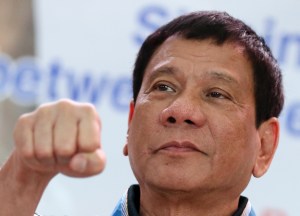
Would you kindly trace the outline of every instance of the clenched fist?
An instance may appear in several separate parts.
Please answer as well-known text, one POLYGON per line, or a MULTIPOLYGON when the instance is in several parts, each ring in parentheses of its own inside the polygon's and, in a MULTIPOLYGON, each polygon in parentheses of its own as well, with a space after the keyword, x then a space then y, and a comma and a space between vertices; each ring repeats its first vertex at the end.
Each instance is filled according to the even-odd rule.
POLYGON ((35 111, 31 113, 22 115, 17 122, 14 134, 14 138, 16 147, 7 161, 0 169, 0 215, 33 215, 33 214, 44 191, 49 182, 56 174, 61 173, 69 176, 78 177, 85 177, 97 174, 103 170, 105 163, 105 155, 101 149, 100 134, 101 124, 95 108, 89 104, 78 103, 68 100, 61 100, 57 102, 46 104, 41 106, 35 111))
POLYGON ((95 108, 91 104, 79 103, 68 100, 61 100, 54 103, 44 104, 32 113, 22 115, 17 122, 14 133, 14 138, 16 146, 15 154, 21 163, 31 171, 52 176, 58 173, 62 173, 69 176, 76 177, 84 177, 94 175, 102 171, 105 165, 105 155, 101 149, 100 136, 101 124, 95 108))

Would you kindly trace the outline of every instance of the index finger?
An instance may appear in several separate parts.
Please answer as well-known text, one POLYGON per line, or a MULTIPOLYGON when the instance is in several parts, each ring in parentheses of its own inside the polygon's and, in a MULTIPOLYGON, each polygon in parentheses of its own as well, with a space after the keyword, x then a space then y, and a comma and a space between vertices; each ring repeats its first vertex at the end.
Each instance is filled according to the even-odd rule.
POLYGON ((78 151, 81 152, 92 152, 101 147, 101 141, 100 143, 101 137, 101 124, 100 119, 94 106, 90 104, 83 104, 80 110, 80 119, 78 123, 78 135, 77 142, 78 151))

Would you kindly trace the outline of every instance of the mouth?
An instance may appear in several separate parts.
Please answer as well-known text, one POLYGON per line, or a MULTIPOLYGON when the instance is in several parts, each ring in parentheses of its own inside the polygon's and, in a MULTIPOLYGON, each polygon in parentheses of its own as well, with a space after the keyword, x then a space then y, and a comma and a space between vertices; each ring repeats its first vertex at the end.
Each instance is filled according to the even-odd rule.
POLYGON ((165 144, 164 144, 154 151, 154 153, 161 152, 163 152, 173 154, 190 153, 196 152, 201 153, 205 155, 207 155, 207 153, 206 153, 201 150, 194 144, 190 142, 186 141, 182 142, 172 141, 165 144))

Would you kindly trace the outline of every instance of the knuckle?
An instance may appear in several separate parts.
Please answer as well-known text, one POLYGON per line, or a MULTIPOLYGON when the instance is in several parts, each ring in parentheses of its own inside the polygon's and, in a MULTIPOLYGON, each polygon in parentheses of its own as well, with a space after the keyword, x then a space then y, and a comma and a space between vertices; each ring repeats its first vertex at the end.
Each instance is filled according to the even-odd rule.
POLYGON ((75 102, 74 102, 69 99, 61 99, 59 100, 51 103, 47 103, 40 106, 38 108, 36 111, 36 115, 40 117, 47 116, 47 117, 50 116, 55 115, 58 113, 68 113, 71 111, 75 104, 75 102))
POLYGON ((39 106, 35 112, 35 116, 36 114, 37 118, 41 118, 46 117, 51 115, 53 111, 51 108, 52 107, 51 104, 45 104, 40 106, 39 106))
POLYGON ((72 108, 75 104, 74 102, 69 99, 62 99, 58 100, 55 104, 57 106, 59 110, 68 110, 72 108))
POLYGON ((20 128, 25 127, 31 125, 32 125, 33 120, 32 115, 31 113, 26 113, 28 114, 22 114, 19 118, 16 125, 16 129, 18 127, 22 127, 20 128))
POLYGON ((68 145, 59 145, 61 146, 57 146, 55 149, 55 155, 62 157, 67 157, 72 156, 75 152, 75 151, 72 146, 68 145))
POLYGON ((96 138, 91 138, 87 140, 84 141, 81 146, 81 150, 88 152, 91 152, 95 150, 100 147, 100 139, 99 139, 95 137, 96 138))
POLYGON ((26 160, 30 160, 35 157, 35 156, 34 152, 27 148, 24 148, 20 149, 20 151, 21 157, 25 159, 26 160))
POLYGON ((56 155, 61 156, 69 156, 73 155, 76 150, 76 144, 74 139, 76 139, 71 135, 72 136, 68 136, 60 135, 55 138, 54 145, 54 150, 56 155))
POLYGON ((53 155, 52 151, 50 151, 44 148, 38 148, 40 149, 35 149, 35 154, 38 159, 48 159, 53 157, 53 155))
POLYGON ((24 129, 32 128, 33 123, 33 119, 32 114, 24 114, 20 116, 17 122, 13 131, 13 136, 16 143, 17 145, 20 142, 24 142, 24 136, 26 136, 25 132, 24 134, 24 129))
POLYGON ((83 103, 81 106, 81 110, 85 115, 89 116, 94 117, 98 116, 97 111, 94 105, 89 103, 83 103))
POLYGON ((72 104, 76 103, 76 102, 70 99, 66 98, 64 98, 57 100, 57 102, 55 103, 60 104, 72 104))
POLYGON ((57 111, 58 117, 65 116, 71 116, 77 118, 78 118, 78 116, 77 111, 79 106, 78 103, 73 101, 69 99, 62 99, 58 101, 54 104, 57 108, 57 111))
POLYGON ((88 143, 87 143, 85 147, 87 151, 93 151, 98 148, 99 148, 99 141, 97 140, 93 140, 91 141, 88 143))

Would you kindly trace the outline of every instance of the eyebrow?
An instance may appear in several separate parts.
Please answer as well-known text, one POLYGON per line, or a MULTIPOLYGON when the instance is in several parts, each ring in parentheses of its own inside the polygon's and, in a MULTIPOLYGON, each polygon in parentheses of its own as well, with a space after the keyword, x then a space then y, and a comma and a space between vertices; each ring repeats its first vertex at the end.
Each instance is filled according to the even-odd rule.
POLYGON ((223 72, 215 71, 210 71, 209 70, 208 75, 215 79, 227 82, 228 83, 239 84, 238 81, 231 76, 223 72))
POLYGON ((176 68, 168 66, 162 66, 164 67, 159 67, 159 68, 154 70, 149 77, 149 81, 150 79, 151 81, 156 79, 157 77, 165 75, 169 76, 171 75, 175 75, 179 73, 179 72, 176 68))
MULTIPOLYGON (((211 71, 207 71, 202 75, 200 75, 204 78, 207 78, 221 81, 227 83, 237 85, 240 83, 234 78, 225 72, 212 70, 211 71)), ((158 68, 153 71, 152 72, 149 79, 150 81, 154 80, 158 77, 160 76, 167 75, 167 76, 179 74, 179 70, 175 67, 165 66, 163 66, 158 68)))

